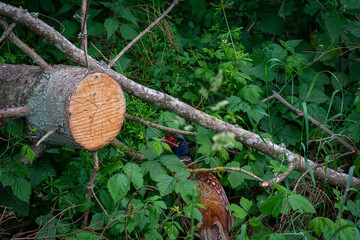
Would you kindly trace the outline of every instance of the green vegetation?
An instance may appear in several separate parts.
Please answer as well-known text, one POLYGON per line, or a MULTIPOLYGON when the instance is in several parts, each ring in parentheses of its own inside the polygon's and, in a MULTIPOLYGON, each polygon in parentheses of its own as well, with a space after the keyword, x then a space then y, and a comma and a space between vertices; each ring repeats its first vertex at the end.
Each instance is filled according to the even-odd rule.
MULTIPOLYGON (((166 93, 208 114, 256 133, 329 168, 347 172, 350 176, 359 177, 360 158, 334 139, 342 137, 354 146, 360 147, 360 41, 360 2, 356 0, 275 0, 221 1, 190 0, 180 2, 160 24, 149 32, 116 62, 115 70, 133 80, 149 87, 166 93), (276 99, 260 101, 272 95, 272 91, 277 92, 292 105, 331 129, 337 136, 329 136, 306 119, 291 111, 276 99)), ((167 133, 158 129, 150 129, 137 123, 126 121, 118 137, 122 142, 144 155, 147 160, 138 162, 125 156, 122 150, 109 146, 99 150, 100 166, 94 189, 96 198, 86 199, 86 189, 93 167, 91 152, 61 146, 47 150, 45 154, 27 167, 17 159, 26 154, 31 161, 35 156, 31 149, 31 132, 36 130, 36 126, 28 126, 20 119, 9 123, 0 132, 0 213, 7 205, 18 216, 31 223, 24 229, 33 230, 43 226, 36 236, 61 236, 68 239, 97 239, 101 235, 110 239, 140 239, 191 239, 190 234, 183 231, 179 223, 179 216, 189 216, 201 221, 196 183, 190 179, 185 165, 177 159, 155 133, 163 136, 167 133), (93 230, 83 229, 83 214, 90 208, 88 224, 93 230), (189 205, 181 212, 178 207, 178 195, 189 205)), ((234 217, 233 238, 241 239, 360 239, 360 195, 356 189, 331 186, 325 181, 314 180, 311 168, 307 176, 295 170, 281 183, 271 188, 263 188, 259 182, 243 173, 227 172, 216 173, 229 196, 234 217)), ((287 171, 288 160, 278 161, 233 140, 233 135, 219 135, 179 118, 175 114, 126 94, 128 114, 169 127, 197 131, 198 137, 188 136, 193 157, 201 167, 240 167, 267 181, 287 171)), ((91 0, 88 13, 89 54, 100 61, 115 57, 123 48, 161 14, 172 2, 158 1, 101 1, 91 0)), ((38 13, 39 17, 79 47, 80 20, 73 15, 79 14, 81 1, 69 0, 47 0, 19 1, 4 1, 38 13)), ((14 31, 26 44, 30 46, 50 64, 73 64, 56 48, 25 27, 17 26, 14 31)), ((35 64, 10 41, 0 44, 0 63, 35 64)), ((11 219, 0 228, 6 228, 17 222, 11 219)))

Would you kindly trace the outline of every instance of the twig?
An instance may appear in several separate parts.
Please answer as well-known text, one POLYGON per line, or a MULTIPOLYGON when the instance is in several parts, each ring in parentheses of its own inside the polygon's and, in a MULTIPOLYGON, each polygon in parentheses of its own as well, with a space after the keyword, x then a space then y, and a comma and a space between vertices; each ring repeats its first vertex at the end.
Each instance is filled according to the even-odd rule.
POLYGON ((4 109, 0 109, 0 119, 2 118, 19 117, 29 115, 33 112, 33 108, 29 106, 23 106, 21 107, 17 107, 4 109))
POLYGON ((131 158, 136 160, 136 161, 140 162, 146 159, 141 153, 137 152, 129 147, 127 146, 123 143, 117 139, 115 138, 116 139, 112 140, 111 145, 116 148, 119 148, 120 150, 124 150, 125 155, 126 155, 131 158))
POLYGON ((151 24, 142 32, 127 45, 115 58, 110 61, 107 67, 109 69, 113 66, 114 66, 116 61, 135 43, 152 28, 171 11, 173 7, 178 4, 179 0, 175 0, 163 14, 151 24))
MULTIPOLYGON (((87 19, 88 9, 89 5, 87 4, 87 0, 82 0, 81 11, 80 15, 81 27, 81 33, 82 47, 84 51, 84 55, 86 62, 86 67, 88 67, 88 59, 87 34, 87 19)), ((89 4, 90 2, 90 0, 89 0, 89 4)))
POLYGON ((167 127, 153 123, 152 122, 141 119, 128 114, 125 114, 125 118, 139 123, 144 125, 148 127, 153 127, 164 130, 170 132, 178 133, 184 135, 189 135, 196 136, 199 134, 196 132, 192 132, 180 130, 172 128, 167 127))
MULTIPOLYGON (((92 174, 90 178, 90 180, 87 186, 87 197, 90 201, 92 195, 93 189, 95 185, 94 184, 97 174, 99 167, 98 152, 96 151, 94 152, 92 152, 93 157, 93 161, 94 165, 92 174)), ((88 218, 90 210, 90 208, 85 212, 84 219, 84 224, 82 224, 86 227, 87 226, 88 218)))
MULTIPOLYGON (((35 159, 34 157, 33 161, 37 159, 42 156, 43 153, 48 149, 49 149, 48 145, 45 145, 43 144, 39 146, 37 146, 34 144, 31 148, 31 149, 35 154, 35 159)), ((26 165, 29 165, 31 163, 27 156, 27 154, 26 154, 17 161, 22 162, 26 165)))
POLYGON ((37 142, 35 146, 38 147, 45 139, 46 141, 46 137, 47 138, 57 130, 57 128, 55 128, 51 130, 47 133, 37 142))
MULTIPOLYGON (((13 40, 16 44, 17 48, 18 47, 25 53, 36 63, 44 70, 51 71, 53 70, 51 66, 47 63, 46 63, 44 59, 33 50, 20 40, 14 33, 10 32, 9 31, 9 36, 11 40, 13 40)), ((8 24, 5 20, 1 19, 0 18, 0 23, 4 29, 9 29, 9 25, 8 24)))
POLYGON ((240 172, 245 174, 255 179, 256 180, 260 181, 261 183, 265 183, 267 182, 256 176, 256 175, 241 168, 233 167, 217 167, 215 168, 203 168, 187 169, 187 171, 191 173, 206 172, 226 171, 231 171, 240 172))
POLYGON ((292 163, 287 167, 287 171, 284 173, 278 175, 274 178, 268 181, 266 186, 264 186, 264 184, 263 183, 263 187, 272 187, 274 184, 275 183, 280 183, 285 180, 288 176, 295 168, 296 167, 294 163, 292 163))
MULTIPOLYGON (((304 112, 296 108, 289 103, 276 92, 275 91, 271 91, 273 92, 273 96, 281 102, 281 103, 294 112, 299 116, 302 117, 304 116, 304 112)), ((310 116, 308 114, 308 120, 316 126, 332 137, 333 137, 337 134, 334 133, 322 124, 310 116)), ((341 138, 335 138, 336 141, 340 143, 354 153, 360 154, 360 151, 358 150, 348 143, 341 138)))
POLYGON ((0 38, 0 43, 4 40, 13 29, 16 25, 15 21, 14 23, 13 23, 4 31, 2 36, 0 38))

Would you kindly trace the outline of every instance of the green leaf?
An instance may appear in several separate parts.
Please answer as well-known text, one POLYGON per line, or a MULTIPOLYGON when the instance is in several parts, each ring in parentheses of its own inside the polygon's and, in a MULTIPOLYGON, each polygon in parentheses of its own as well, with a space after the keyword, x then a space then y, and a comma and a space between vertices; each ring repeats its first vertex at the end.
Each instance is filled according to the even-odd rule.
POLYGON ((117 19, 107 18, 104 23, 104 25, 107 35, 107 39, 108 39, 112 36, 119 26, 119 21, 117 19))
POLYGON ((107 216, 103 213, 95 213, 92 217, 91 221, 90 222, 90 226, 94 227, 95 228, 100 228, 104 226, 105 222, 106 219, 107 221, 107 216))
POLYGON ((160 158, 160 162, 167 168, 172 172, 177 172, 181 170, 183 170, 187 168, 185 164, 184 163, 180 161, 178 157, 174 155, 165 155, 161 157, 160 158))
POLYGON ((359 217, 360 217, 360 201, 358 198, 355 202, 349 199, 348 201, 347 199, 347 206, 348 208, 354 216, 359 217))
POLYGON ((350 114, 349 115, 348 120, 351 120, 351 122, 348 122, 348 128, 347 132, 353 137, 353 141, 358 142, 360 141, 360 120, 359 122, 360 116, 360 112, 355 111, 350 114))
POLYGON ((321 217, 317 217, 313 219, 309 222, 309 223, 308 227, 314 230, 315 233, 319 236, 320 236, 326 226, 329 230, 333 230, 336 228, 336 224, 329 219, 327 218, 321 217))
POLYGON ((130 163, 126 165, 124 169, 124 173, 130 178, 131 175, 131 180, 133 184, 135 187, 136 188, 142 187, 144 185, 144 181, 142 171, 140 167, 136 164, 134 163, 130 163))
POLYGON ((76 210, 78 212, 84 212, 90 208, 92 204, 91 200, 90 200, 87 198, 84 198, 80 199, 80 200, 76 202, 76 207, 77 205, 76 210))
POLYGON ((77 32, 79 31, 78 26, 78 24, 74 21, 65 20, 62 22, 62 26, 63 24, 65 30, 64 31, 62 34, 65 38, 69 39, 71 37, 77 32))
POLYGON ((255 85, 249 84, 250 85, 245 85, 239 92, 239 93, 244 99, 252 104, 256 104, 260 99, 260 93, 262 93, 263 92, 261 88, 255 85))
POLYGON ((192 92, 185 92, 183 96, 183 98, 189 100, 193 101, 197 101, 199 99, 198 95, 197 95, 192 92))
POLYGON ((249 106, 249 104, 244 101, 240 98, 236 96, 232 96, 228 98, 227 99, 228 103, 229 101, 228 108, 230 112, 241 112, 239 111, 246 112, 249 106))
POLYGON ((31 192, 32 188, 30 182, 21 177, 17 177, 11 186, 12 189, 15 196, 21 200, 26 202, 29 203, 31 192))
POLYGON ((130 180, 128 176, 124 174, 118 173, 110 178, 108 181, 107 186, 109 191, 111 195, 114 200, 114 202, 118 202, 123 196, 125 196, 129 189, 129 187, 127 188, 128 185, 130 180))
POLYGON ((284 194, 277 194, 279 195, 274 195, 270 197, 260 205, 260 211, 268 216, 271 214, 274 217, 278 216, 283 210, 285 206, 284 202, 285 196, 284 194))
POLYGON ((113 202, 108 192, 104 190, 100 190, 99 193, 99 197, 102 204, 105 208, 107 210, 111 210, 113 205, 113 202))
POLYGON ((240 204, 243 209, 248 212, 250 209, 253 203, 252 201, 247 199, 243 197, 241 197, 240 204))
POLYGON ((163 240, 163 238, 161 234, 156 231, 156 230, 153 229, 151 230, 146 231, 145 235, 145 239, 148 240, 163 240))
POLYGON ((84 231, 82 231, 77 234, 76 234, 75 238, 79 240, 94 240, 99 239, 99 235, 92 232, 84 231))
POLYGON ((119 13, 121 17, 129 21, 135 25, 138 26, 136 19, 130 10, 124 7, 120 7, 118 10, 119 13))
POLYGON ((310 202, 304 197, 300 195, 293 194, 288 196, 288 200, 290 205, 293 209, 294 210, 299 209, 305 212, 313 213, 317 213, 316 212, 314 208, 310 202))
POLYGON ((163 175, 167 175, 167 172, 163 165, 160 162, 156 161, 147 161, 141 164, 143 170, 144 168, 145 172, 144 174, 146 174, 148 172, 150 172, 150 176, 152 180, 157 181, 159 177, 163 175))
POLYGON ((101 35, 104 30, 104 25, 98 22, 93 21, 93 22, 90 23, 92 24, 88 24, 88 28, 87 32, 89 36, 97 36, 101 35))
POLYGON ((29 147, 29 149, 28 147, 26 154, 27 152, 27 157, 31 164, 32 164, 32 163, 35 158, 35 156, 36 156, 34 151, 29 147))
POLYGON ((226 207, 228 209, 232 211, 234 216, 239 217, 237 218, 243 219, 247 217, 247 214, 245 210, 239 206, 235 204, 230 204, 230 205, 226 207))
POLYGON ((346 18, 340 15, 336 14, 328 15, 325 21, 325 25, 331 40, 331 43, 337 43, 339 40, 340 35, 343 34, 347 24, 347 22, 346 18))
POLYGON ((119 30, 122 35, 124 39, 129 40, 133 40, 136 36, 137 38, 138 34, 134 29, 127 25, 121 25, 119 30))
POLYGON ((157 187, 166 195, 174 191, 175 183, 174 185, 174 181, 173 183, 174 178, 168 175, 162 175, 155 180, 159 183, 157 183, 157 187))
POLYGON ((273 16, 265 18, 264 18, 256 24, 256 27, 262 32, 274 35, 282 33, 284 30, 284 23, 285 23, 283 19, 277 16, 273 16))

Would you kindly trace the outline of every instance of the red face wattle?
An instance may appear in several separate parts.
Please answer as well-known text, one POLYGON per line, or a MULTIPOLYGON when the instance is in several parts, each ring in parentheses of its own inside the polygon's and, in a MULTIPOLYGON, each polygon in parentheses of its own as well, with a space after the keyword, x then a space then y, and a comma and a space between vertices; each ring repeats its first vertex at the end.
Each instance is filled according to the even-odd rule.
POLYGON ((165 137, 166 141, 167 140, 166 142, 169 146, 171 149, 175 146, 176 146, 178 140, 170 134, 167 134, 165 137))

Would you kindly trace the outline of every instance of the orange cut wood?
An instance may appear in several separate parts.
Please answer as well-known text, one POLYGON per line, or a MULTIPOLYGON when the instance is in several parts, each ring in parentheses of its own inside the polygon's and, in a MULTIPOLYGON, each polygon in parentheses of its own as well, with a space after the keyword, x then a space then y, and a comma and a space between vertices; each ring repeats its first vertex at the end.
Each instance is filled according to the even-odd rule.
POLYGON ((122 90, 119 84, 112 78, 108 75, 100 72, 96 72, 88 75, 83 79, 79 83, 74 91, 71 95, 68 105, 68 122, 70 131, 76 142, 86 149, 89 150, 96 150, 110 143, 118 134, 123 124, 126 108, 125 98, 122 90))

